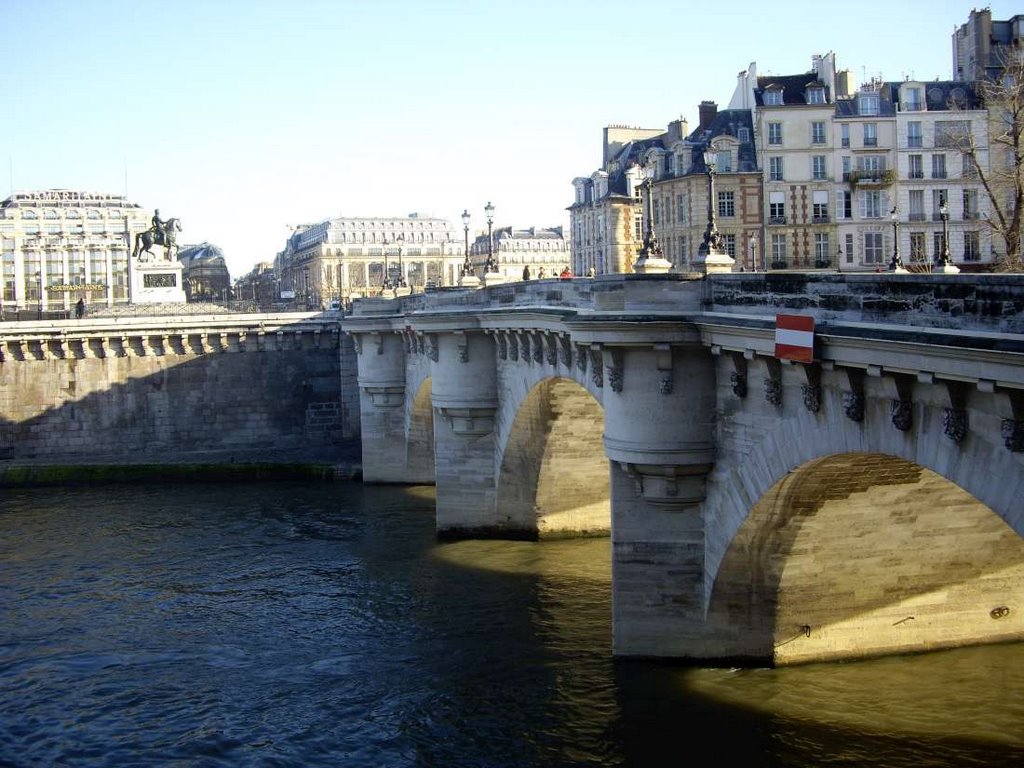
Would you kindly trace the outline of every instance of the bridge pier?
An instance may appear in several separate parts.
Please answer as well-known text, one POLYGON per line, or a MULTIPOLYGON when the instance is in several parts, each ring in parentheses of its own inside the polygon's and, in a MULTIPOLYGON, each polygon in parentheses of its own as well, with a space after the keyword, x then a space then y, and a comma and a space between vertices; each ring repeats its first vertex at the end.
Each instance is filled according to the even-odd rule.
POLYGON ((435 414, 434 422, 437 529, 439 537, 448 539, 487 536, 513 537, 518 533, 496 517, 496 480, 494 419, 498 404, 494 340, 484 334, 459 331, 455 333, 428 334, 432 359, 432 402, 435 414))
POLYGON ((362 437, 362 469, 364 481, 374 483, 400 483, 407 481, 406 460, 407 441, 405 423, 405 403, 406 399, 404 347, 401 337, 395 333, 374 332, 354 336, 359 357, 358 380, 360 391, 360 414, 362 437))
POLYGON ((715 374, 712 356, 701 345, 650 345, 606 352, 606 368, 621 367, 621 384, 605 394, 605 449, 611 465, 613 588, 613 646, 616 654, 630 656, 678 656, 680 648, 693 648, 693 639, 702 631, 706 588, 703 503, 706 493, 706 482, 715 458, 713 419, 715 396, 715 374))

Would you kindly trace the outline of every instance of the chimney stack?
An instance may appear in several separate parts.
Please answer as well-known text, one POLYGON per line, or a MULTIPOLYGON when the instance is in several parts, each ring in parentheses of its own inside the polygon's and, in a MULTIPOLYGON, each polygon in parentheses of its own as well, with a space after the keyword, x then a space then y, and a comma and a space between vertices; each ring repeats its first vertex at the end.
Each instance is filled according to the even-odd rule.
POLYGON ((702 130, 708 130, 717 114, 717 105, 714 101, 704 100, 699 104, 699 128, 702 130))

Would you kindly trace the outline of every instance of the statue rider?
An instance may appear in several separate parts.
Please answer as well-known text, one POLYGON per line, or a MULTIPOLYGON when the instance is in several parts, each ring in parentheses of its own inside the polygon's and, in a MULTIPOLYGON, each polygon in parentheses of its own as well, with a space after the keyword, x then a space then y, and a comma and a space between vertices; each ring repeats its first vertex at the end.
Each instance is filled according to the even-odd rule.
POLYGON ((165 244, 165 226, 166 222, 159 217, 159 209, 155 209, 152 219, 152 226, 154 233, 154 244, 164 246, 165 244))

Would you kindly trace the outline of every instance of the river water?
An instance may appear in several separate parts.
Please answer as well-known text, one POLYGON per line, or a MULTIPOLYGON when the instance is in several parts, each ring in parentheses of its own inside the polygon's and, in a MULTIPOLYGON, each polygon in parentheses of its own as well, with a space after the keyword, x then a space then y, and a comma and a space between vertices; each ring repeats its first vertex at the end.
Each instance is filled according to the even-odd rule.
POLYGON ((690 669, 672 665, 613 660, 610 650, 610 543, 606 540, 438 543, 434 538, 433 489, 284 483, 262 484, 0 490, 0 764, 7 766, 523 766, 1024 766, 1024 645, 1007 645, 854 663, 753 670, 690 669))

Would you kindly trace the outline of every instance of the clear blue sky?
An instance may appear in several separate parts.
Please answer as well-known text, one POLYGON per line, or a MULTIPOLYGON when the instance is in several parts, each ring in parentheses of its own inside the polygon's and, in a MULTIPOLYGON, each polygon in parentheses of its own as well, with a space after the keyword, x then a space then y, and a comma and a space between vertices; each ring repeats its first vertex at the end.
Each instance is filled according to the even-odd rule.
MULTIPOLYGON (((211 241, 224 249, 233 278, 282 249, 290 225, 337 216, 403 216, 413 211, 449 218, 461 233, 461 210, 473 214, 472 229, 485 228, 483 206, 493 201, 497 226, 551 226, 566 223, 574 177, 591 173, 600 163, 601 129, 612 123, 658 128, 683 115, 694 125, 701 99, 728 104, 739 71, 755 60, 761 73, 794 74, 810 70, 812 55, 833 51, 858 84, 863 77, 950 79, 952 33, 974 6, 948 0, 773 2, 687 3, 659 0, 635 4, 597 0, 519 0, 513 3, 442 0, 203 0, 156 3, 139 0, 3 0, 0 15, 4 77, 0 92, 0 145, 9 162, 5 189, 65 188, 124 193, 141 205, 181 219, 183 242, 211 241)), ((995 19, 1007 19, 1022 9, 1004 1, 990 6, 995 19)))

